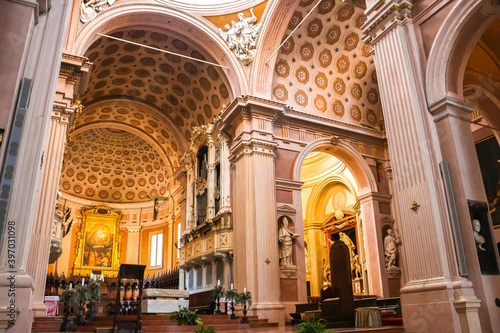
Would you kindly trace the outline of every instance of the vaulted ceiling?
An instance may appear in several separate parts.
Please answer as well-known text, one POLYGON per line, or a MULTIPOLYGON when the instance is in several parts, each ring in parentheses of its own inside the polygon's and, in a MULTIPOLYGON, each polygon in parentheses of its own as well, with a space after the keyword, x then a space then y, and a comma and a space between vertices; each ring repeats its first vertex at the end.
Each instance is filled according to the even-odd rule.
POLYGON ((223 69, 197 60, 214 61, 210 54, 191 40, 168 31, 145 29, 132 29, 112 32, 112 36, 191 57, 190 59, 103 37, 96 40, 84 54, 94 65, 88 81, 88 89, 79 97, 85 109, 78 115, 74 128, 70 133, 66 150, 60 187, 63 192, 82 199, 105 202, 134 203, 148 201, 147 195, 164 195, 172 182, 172 175, 181 164, 180 160, 187 147, 193 127, 209 123, 233 97, 223 69))
MULTIPOLYGON (((362 32, 360 28, 367 21, 362 9, 340 1, 324 0, 281 48, 275 67, 273 82, 273 98, 292 106, 298 110, 346 122, 378 128, 381 120, 381 107, 378 89, 378 85, 372 51, 372 47, 364 43, 361 39, 362 32)), ((292 32, 317 2, 310 0, 302 0, 290 20, 284 39, 292 32)))

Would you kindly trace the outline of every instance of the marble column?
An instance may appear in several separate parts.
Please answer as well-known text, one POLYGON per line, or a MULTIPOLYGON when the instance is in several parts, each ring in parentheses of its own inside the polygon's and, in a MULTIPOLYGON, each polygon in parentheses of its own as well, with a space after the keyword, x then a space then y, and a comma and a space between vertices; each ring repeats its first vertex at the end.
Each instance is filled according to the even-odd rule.
POLYGON ((140 247, 141 226, 126 226, 127 234, 127 245, 125 259, 125 263, 130 264, 139 264, 141 248, 140 247))
POLYGON ((308 222, 304 228, 307 232, 307 240, 309 251, 310 266, 311 272, 311 277, 310 286, 311 296, 316 297, 320 297, 323 284, 323 263, 322 259, 326 252, 324 248, 325 240, 324 233, 321 227, 322 221, 316 222, 308 222))
POLYGON ((246 106, 232 104, 233 108, 226 114, 226 124, 231 123, 234 132, 230 133, 233 138, 230 160, 233 164, 232 170, 233 224, 233 231, 235 247, 234 252, 234 262, 235 288, 240 291, 246 287, 248 291, 252 292, 254 304, 250 310, 254 314, 284 326, 285 316, 284 307, 280 300, 280 280, 275 178, 275 149, 277 145, 273 140, 272 121, 275 116, 275 111, 252 105, 251 100, 247 99, 242 101, 246 106))
POLYGON ((462 319, 455 309, 454 301, 462 295, 467 296, 463 299, 472 303, 477 301, 470 281, 459 276, 443 188, 438 168, 439 158, 439 148, 435 144, 438 140, 427 106, 423 89, 420 53, 411 19, 412 2, 405 0, 393 0, 378 3, 366 11, 368 19, 363 28, 365 33, 364 40, 375 47, 375 59, 394 180, 394 197, 397 202, 401 224, 401 236, 405 245, 403 248, 405 260, 402 268, 405 272, 405 285, 401 290, 401 299, 406 332, 465 332, 470 331, 462 325, 462 319))
POLYGON ((208 149, 207 172, 207 195, 207 219, 213 219, 216 213, 215 210, 215 199, 214 195, 215 191, 216 174, 215 155, 215 151, 216 147, 211 137, 209 137, 208 142, 208 149))
POLYGON ((56 195, 58 191, 62 165, 66 135, 70 115, 57 109, 52 112, 52 116, 47 145, 44 156, 44 162, 42 166, 42 170, 36 214, 30 246, 27 269, 28 274, 32 276, 35 289, 33 305, 34 316, 46 316, 46 307, 44 304, 44 298, 46 274, 48 262, 51 238, 55 209, 56 195))
POLYGON ((220 170, 221 174, 220 185, 220 210, 223 212, 231 212, 230 187, 231 164, 229 160, 230 153, 229 148, 229 139, 226 134, 221 134, 219 138, 221 144, 220 163, 220 170))
POLYGON ((391 202, 391 196, 378 193, 369 193, 358 198, 360 205, 360 213, 363 223, 363 238, 368 278, 368 282, 367 286, 370 294, 380 297, 389 297, 389 291, 388 278, 385 266, 385 261, 382 231, 382 226, 380 222, 379 205, 379 201, 387 202, 391 202))
MULTIPOLYGON (((32 307, 34 285, 32 277, 27 271, 28 260, 31 238, 36 212, 41 174, 41 158, 47 143, 53 105, 64 42, 70 14, 71 3, 64 1, 51 2, 51 10, 38 16, 38 22, 35 27, 38 12, 35 1, 2 1, 0 5, 0 26, 7 28, 3 45, 20 44, 17 46, 28 46, 23 53, 6 51, 13 63, 1 61, 3 68, 8 67, 9 71, 17 71, 18 76, 10 79, 2 76, 4 82, 16 87, 22 77, 32 79, 32 88, 23 123, 23 128, 20 141, 16 143, 17 150, 11 151, 11 155, 17 155, 17 161, 10 175, 12 182, 9 204, 1 209, 6 221, 14 221, 16 228, 13 240, 16 259, 7 273, 6 251, 6 243, 3 243, 0 263, 0 325, 3 321, 3 316, 9 297, 10 282, 6 278, 15 274, 16 295, 14 299, 16 310, 15 325, 9 328, 9 332, 30 332, 33 314, 32 307), (31 11, 28 16, 12 8, 4 10, 6 5, 27 8, 31 11), (19 62, 24 65, 16 68, 12 65, 19 62), (10 18, 5 19, 2 14, 10 18)), ((13 113, 13 106, 3 108, 5 114, 13 113)), ((41 275, 46 276, 47 266, 41 275)), ((15 100, 15 96, 10 96, 11 102, 15 100)), ((19 125, 14 123, 13 129, 19 125)))

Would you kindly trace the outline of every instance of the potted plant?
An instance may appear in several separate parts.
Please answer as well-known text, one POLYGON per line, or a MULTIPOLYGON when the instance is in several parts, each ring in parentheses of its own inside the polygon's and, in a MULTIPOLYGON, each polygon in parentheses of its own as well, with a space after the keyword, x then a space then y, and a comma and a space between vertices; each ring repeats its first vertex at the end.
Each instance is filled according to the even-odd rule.
POLYGON ((326 332, 325 327, 324 323, 323 325, 324 320, 320 319, 318 321, 314 320, 310 322, 308 322, 304 321, 296 326, 299 328, 299 333, 322 333, 326 332))
POLYGON ((179 310, 171 313, 169 320, 173 321, 177 321, 179 326, 197 325, 198 323, 202 322, 201 318, 197 315, 197 310, 193 311, 189 310, 187 307, 183 307, 179 306, 179 310))
POLYGON ((246 291, 246 287, 245 290, 245 291, 238 296, 238 298, 237 302, 242 305, 244 306, 244 308, 243 312, 244 316, 241 321, 241 324, 249 324, 247 316, 246 318, 247 310, 247 303, 249 309, 252 305, 252 298, 251 293, 246 291))
POLYGON ((236 289, 231 289, 226 292, 226 299, 231 302, 231 308, 232 310, 231 319, 236 319, 236 317, 234 311, 234 304, 237 300, 239 295, 236 289))
POLYGON ((220 309, 220 298, 224 297, 225 296, 225 292, 223 286, 219 285, 215 286, 212 291, 212 299, 216 301, 217 308, 215 314, 221 314, 220 309))
POLYGON ((82 283, 82 285, 78 284, 77 285, 74 290, 79 296, 77 304, 78 304, 78 313, 74 323, 77 326, 82 326, 85 324, 84 313, 84 305, 85 295, 87 288, 87 286, 82 283))
POLYGON ((68 286, 60 297, 60 301, 64 304, 65 313, 65 317, 62 324, 61 323, 60 331, 73 331, 73 326, 69 318, 72 308, 73 304, 75 303, 79 304, 81 295, 77 290, 72 289, 68 286))
POLYGON ((102 294, 100 284, 96 279, 90 279, 90 282, 87 283, 86 289, 84 292, 85 301, 86 300, 90 302, 86 305, 88 310, 85 317, 86 321, 92 321, 96 318, 95 309, 95 300, 99 300, 100 302, 102 294))

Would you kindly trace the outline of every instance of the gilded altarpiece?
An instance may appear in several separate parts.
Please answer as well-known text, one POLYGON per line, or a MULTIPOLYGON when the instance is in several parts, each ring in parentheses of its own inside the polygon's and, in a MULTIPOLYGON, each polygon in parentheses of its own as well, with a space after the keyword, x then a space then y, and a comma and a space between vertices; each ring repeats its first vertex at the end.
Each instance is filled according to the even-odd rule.
POLYGON ((82 226, 81 231, 76 234, 76 248, 73 275, 80 276, 90 276, 91 272, 97 270, 102 272, 105 277, 116 277, 119 269, 122 250, 122 238, 119 234, 119 226, 121 217, 120 213, 114 211, 107 207, 98 206, 96 207, 82 210, 82 226))

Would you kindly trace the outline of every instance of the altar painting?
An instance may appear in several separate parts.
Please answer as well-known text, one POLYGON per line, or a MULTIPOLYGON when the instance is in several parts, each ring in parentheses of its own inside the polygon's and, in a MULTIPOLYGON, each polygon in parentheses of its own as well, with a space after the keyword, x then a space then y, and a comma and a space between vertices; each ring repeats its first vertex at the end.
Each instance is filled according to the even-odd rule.
POLYGON ((84 253, 83 266, 104 267, 111 267, 112 263, 113 242, 114 236, 106 225, 100 224, 95 224, 87 233, 85 243, 84 253))

